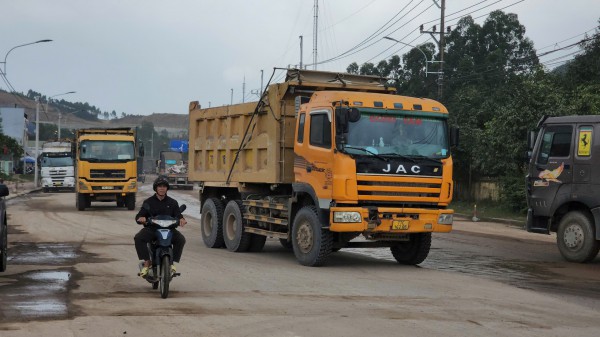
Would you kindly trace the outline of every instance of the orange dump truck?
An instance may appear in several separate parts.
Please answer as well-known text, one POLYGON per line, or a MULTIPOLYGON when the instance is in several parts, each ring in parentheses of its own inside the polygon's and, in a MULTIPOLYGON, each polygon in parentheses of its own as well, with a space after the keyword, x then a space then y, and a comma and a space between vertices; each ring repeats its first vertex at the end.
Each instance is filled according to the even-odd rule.
POLYGON ((201 219, 202 235, 205 245, 212 248, 223 247, 236 252, 262 250, 267 237, 278 239, 284 247, 292 249, 301 265, 321 266, 331 253, 343 248, 362 247, 389 247, 396 260, 403 264, 420 264, 429 254, 432 232, 448 232, 452 229, 453 211, 448 208, 453 192, 451 145, 457 143, 458 133, 448 127, 448 110, 437 101, 396 95, 385 79, 379 77, 290 69, 284 82, 269 85, 259 102, 202 109, 196 101, 189 104, 189 178, 200 185, 201 219))

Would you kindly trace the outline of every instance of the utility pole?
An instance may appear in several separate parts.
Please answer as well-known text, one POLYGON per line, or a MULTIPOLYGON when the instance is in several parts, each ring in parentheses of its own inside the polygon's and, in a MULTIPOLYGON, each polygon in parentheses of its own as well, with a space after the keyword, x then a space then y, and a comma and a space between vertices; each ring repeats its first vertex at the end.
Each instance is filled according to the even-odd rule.
POLYGON ((245 84, 246 86, 245 79, 245 74, 243 79, 242 94, 242 103, 245 103, 245 84))
POLYGON ((303 35, 299 36, 300 42, 300 59, 299 68, 302 69, 303 67, 303 35))
POLYGON ((264 70, 261 70, 261 79, 260 90, 260 94, 262 97, 263 89, 263 80, 264 70))
POLYGON ((40 98, 38 95, 35 100, 36 100, 36 125, 35 146, 35 153, 33 156, 35 160, 34 167, 34 185, 37 189, 38 185, 38 172, 37 155, 39 144, 39 112, 40 98))
POLYGON ((233 103, 233 88, 231 88, 231 92, 230 105, 234 104, 233 103))
POLYGON ((318 16, 318 4, 319 0, 315 0, 314 3, 314 17, 313 38, 313 69, 317 71, 317 44, 318 16))
MULTIPOLYGON (((445 0, 441 0, 441 6, 437 1, 439 0, 431 0, 441 9, 440 31, 438 32, 436 31, 436 27, 434 24, 432 31, 427 31, 423 30, 423 25, 420 26, 420 33, 427 33, 431 35, 438 45, 438 49, 440 54, 438 78, 438 98, 441 99, 443 92, 443 80, 444 76, 443 71, 444 56, 445 36, 445 31, 444 27, 445 23, 445 0), (439 34, 440 36, 439 41, 434 34, 439 34)), ((450 31, 450 27, 448 27, 448 32, 450 31)))

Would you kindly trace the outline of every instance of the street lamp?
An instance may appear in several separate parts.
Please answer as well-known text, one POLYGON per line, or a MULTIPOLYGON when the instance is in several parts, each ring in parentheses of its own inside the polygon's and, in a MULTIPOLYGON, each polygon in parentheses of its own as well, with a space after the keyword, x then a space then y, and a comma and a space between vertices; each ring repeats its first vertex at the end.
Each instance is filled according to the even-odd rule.
POLYGON ((45 40, 41 40, 34 42, 28 43, 16 46, 12 48, 6 53, 3 64, 4 64, 3 69, 4 67, 3 72, 4 76, 6 76, 6 63, 7 57, 11 51, 17 48, 34 44, 41 43, 50 42, 54 40, 48 39, 43 39, 45 40))
POLYGON ((414 48, 418 50, 422 53, 425 58, 426 61, 425 66, 425 74, 426 78, 428 73, 429 75, 427 63, 428 64, 430 61, 428 61, 427 56, 422 49, 421 50, 418 46, 414 46, 407 43, 402 42, 398 40, 388 36, 386 36, 382 38, 389 40, 414 48))
MULTIPOLYGON (((58 94, 51 96, 47 99, 46 106, 46 112, 50 111, 49 110, 48 108, 51 100, 54 97, 70 94, 76 93, 76 91, 71 91, 69 92, 58 94)), ((58 140, 60 140, 61 134, 61 118, 62 116, 60 110, 58 113, 58 140)))

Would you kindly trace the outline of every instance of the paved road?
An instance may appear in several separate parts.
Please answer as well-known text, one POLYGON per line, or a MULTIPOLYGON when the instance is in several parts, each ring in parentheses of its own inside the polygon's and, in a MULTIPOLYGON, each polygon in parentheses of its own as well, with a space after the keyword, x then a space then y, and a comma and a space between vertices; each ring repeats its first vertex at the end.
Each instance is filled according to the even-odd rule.
MULTIPOLYGON (((452 233, 435 235, 430 256, 420 267, 399 266, 386 249, 342 250, 332 256, 326 267, 314 268, 299 266, 293 255, 272 239, 261 253, 231 253, 223 249, 209 249, 203 246, 199 232, 197 191, 170 191, 171 195, 188 205, 189 226, 183 229, 188 242, 180 268, 183 276, 174 280, 170 297, 163 301, 149 284, 135 275, 137 261, 131 240, 138 227, 132 222, 135 212, 117 208, 111 203, 101 203, 83 212, 76 212, 74 193, 34 193, 9 200, 9 269, 0 275, 0 336, 260 336, 426 336, 597 336, 600 326, 600 259, 585 265, 565 263, 555 247, 554 237, 527 233, 519 229, 495 223, 458 221, 452 233)), ((138 198, 151 194, 150 186, 146 183, 138 198)))

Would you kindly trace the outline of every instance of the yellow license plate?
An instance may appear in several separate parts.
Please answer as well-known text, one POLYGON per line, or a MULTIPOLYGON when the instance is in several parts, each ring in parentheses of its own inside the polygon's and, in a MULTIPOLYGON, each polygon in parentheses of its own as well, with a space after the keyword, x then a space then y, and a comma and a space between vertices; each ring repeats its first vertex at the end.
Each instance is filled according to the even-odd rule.
POLYGON ((407 230, 409 227, 409 220, 394 220, 392 223, 392 229, 395 230, 407 230))

